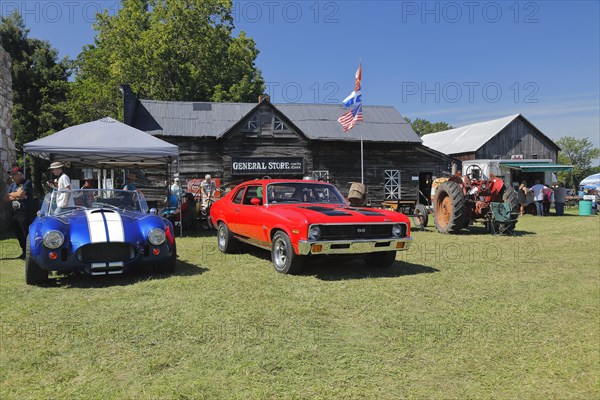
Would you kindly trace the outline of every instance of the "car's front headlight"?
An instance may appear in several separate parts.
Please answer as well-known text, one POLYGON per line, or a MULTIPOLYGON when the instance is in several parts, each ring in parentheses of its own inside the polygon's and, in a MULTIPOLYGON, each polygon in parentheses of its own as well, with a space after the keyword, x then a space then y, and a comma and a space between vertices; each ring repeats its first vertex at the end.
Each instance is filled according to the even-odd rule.
POLYGON ((403 232, 403 228, 401 224, 394 224, 392 228, 392 235, 395 237, 401 237, 403 232))
POLYGON ((320 238, 321 234, 321 230, 319 226, 311 226, 308 233, 308 238, 311 240, 317 240, 320 238))
POLYGON ((165 231, 159 228, 153 228, 148 234, 148 241, 153 245, 158 246, 162 244, 166 240, 166 236, 165 231))
POLYGON ((44 246, 50 249, 56 249, 60 247, 64 242, 64 235, 59 231, 54 230, 46 233, 43 238, 43 242, 44 246))

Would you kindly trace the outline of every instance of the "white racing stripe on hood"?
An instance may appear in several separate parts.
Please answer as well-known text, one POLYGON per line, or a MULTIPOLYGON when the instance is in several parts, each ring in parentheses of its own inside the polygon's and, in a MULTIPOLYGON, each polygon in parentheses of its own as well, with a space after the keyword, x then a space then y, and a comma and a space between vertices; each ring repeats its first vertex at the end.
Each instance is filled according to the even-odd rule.
POLYGON ((87 218, 91 243, 116 242, 124 242, 124 232, 123 223, 121 217, 117 212, 96 210, 86 210, 85 213, 87 218))

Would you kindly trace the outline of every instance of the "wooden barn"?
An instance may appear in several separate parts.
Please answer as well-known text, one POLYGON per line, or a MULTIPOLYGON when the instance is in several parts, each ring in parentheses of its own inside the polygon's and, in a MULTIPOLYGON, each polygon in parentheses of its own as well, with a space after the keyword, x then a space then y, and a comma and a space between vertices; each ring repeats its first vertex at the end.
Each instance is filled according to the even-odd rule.
POLYGON ((473 124, 423 136, 423 141, 426 146, 448 155, 461 161, 479 159, 549 159, 556 164, 559 147, 520 113, 502 118, 473 124))
POLYGON ((124 122, 180 147, 180 175, 183 181, 192 178, 202 178, 209 173, 228 186, 247 180, 268 176, 276 178, 301 178, 307 175, 336 184, 343 194, 347 194, 352 182, 361 182, 361 135, 364 148, 364 181, 368 189, 367 201, 375 205, 386 199, 418 200, 420 191, 429 193, 431 179, 450 171, 452 158, 423 145, 421 140, 395 108, 387 106, 364 106, 364 121, 348 132, 343 132, 337 120, 346 110, 341 106, 324 104, 272 104, 268 96, 260 96, 258 103, 177 102, 138 99, 128 87, 122 87, 124 98, 124 122))

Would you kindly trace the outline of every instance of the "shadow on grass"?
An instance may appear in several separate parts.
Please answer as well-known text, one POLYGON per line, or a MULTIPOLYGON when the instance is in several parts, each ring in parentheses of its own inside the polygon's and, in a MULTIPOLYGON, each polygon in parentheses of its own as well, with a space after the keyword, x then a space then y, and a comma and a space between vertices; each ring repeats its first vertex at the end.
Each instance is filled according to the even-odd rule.
POLYGON ((175 276, 186 276, 199 275, 209 270, 207 269, 181 260, 177 260, 174 273, 157 273, 152 266, 143 266, 132 272, 125 274, 119 274, 103 276, 93 276, 75 273, 57 276, 51 276, 49 282, 46 287, 86 288, 100 288, 116 286, 126 286, 146 281, 168 279, 175 276))
MULTIPOLYGON (((392 266, 388 268, 376 268, 368 266, 362 257, 358 256, 310 256, 305 259, 303 268, 298 275, 305 276, 313 276, 319 279, 329 281, 371 278, 389 278, 420 274, 425 273, 434 273, 440 270, 428 266, 400 261, 396 260, 392 266)), ((269 251, 260 249, 249 245, 243 244, 240 248, 240 252, 248 254, 271 263, 271 254, 269 251)))
POLYGON ((397 260, 389 268, 378 268, 370 267, 363 259, 351 259, 344 257, 323 257, 314 259, 308 258, 305 262, 304 267, 299 275, 309 276, 313 276, 321 280, 330 281, 371 278, 392 278, 413 275, 440 272, 435 268, 419 264, 415 264, 397 260))
MULTIPOLYGON (((466 236, 475 235, 493 235, 488 232, 484 226, 472 225, 462 230, 456 235, 462 235, 466 236)), ((526 236, 536 235, 536 232, 527 231, 523 230, 519 230, 518 224, 513 235, 507 234, 503 236, 513 236, 517 237, 526 236)))

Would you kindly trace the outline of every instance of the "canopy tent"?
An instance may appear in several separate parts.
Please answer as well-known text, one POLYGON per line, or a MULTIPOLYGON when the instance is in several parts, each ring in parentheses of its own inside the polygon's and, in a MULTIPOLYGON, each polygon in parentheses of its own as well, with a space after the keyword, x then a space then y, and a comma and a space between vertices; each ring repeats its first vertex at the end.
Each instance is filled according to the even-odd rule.
POLYGON ((24 152, 33 156, 54 161, 61 161, 84 166, 93 166, 105 168, 132 167, 150 167, 172 162, 178 158, 179 153, 178 146, 166 142, 142 131, 107 117, 99 120, 70 127, 43 138, 24 144, 24 152))
POLYGON ((592 175, 591 175, 582 180, 579 184, 580 187, 593 188, 600 186, 600 173, 592 175))

